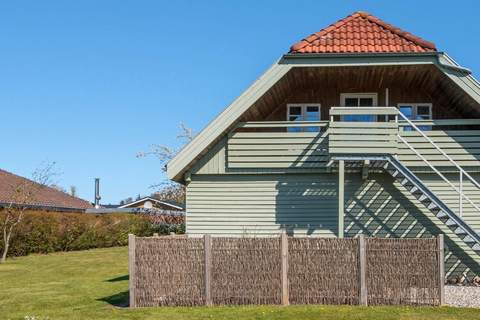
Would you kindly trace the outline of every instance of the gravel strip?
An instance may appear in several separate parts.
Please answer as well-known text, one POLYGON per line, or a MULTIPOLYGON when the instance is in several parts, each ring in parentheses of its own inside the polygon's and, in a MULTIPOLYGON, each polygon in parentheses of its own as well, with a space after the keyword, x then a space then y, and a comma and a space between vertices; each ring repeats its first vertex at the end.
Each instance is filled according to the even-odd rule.
POLYGON ((445 285, 445 303, 450 306, 461 307, 469 307, 480 308, 480 287, 472 286, 459 286, 445 285))

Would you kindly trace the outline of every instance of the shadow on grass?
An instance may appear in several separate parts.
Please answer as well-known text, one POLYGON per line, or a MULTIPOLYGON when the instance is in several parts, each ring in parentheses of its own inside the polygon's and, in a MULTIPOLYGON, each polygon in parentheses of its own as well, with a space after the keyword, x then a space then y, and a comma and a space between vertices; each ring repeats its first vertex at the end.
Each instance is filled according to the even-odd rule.
POLYGON ((98 301, 102 301, 107 303, 113 306, 118 307, 124 308, 129 306, 129 293, 128 291, 124 291, 113 295, 97 299, 98 301))
POLYGON ((114 278, 106 280, 108 282, 113 282, 124 281, 129 280, 129 275, 127 275, 129 274, 125 275, 114 278))

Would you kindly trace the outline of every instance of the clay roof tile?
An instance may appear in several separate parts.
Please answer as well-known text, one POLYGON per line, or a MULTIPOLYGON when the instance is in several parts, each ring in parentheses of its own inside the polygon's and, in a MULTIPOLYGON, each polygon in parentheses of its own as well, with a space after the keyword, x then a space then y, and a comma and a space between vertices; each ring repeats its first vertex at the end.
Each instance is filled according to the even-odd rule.
POLYGON ((295 44, 290 49, 290 53, 320 53, 373 52, 429 52, 436 51, 435 44, 393 26, 366 12, 358 11, 315 33, 295 44))

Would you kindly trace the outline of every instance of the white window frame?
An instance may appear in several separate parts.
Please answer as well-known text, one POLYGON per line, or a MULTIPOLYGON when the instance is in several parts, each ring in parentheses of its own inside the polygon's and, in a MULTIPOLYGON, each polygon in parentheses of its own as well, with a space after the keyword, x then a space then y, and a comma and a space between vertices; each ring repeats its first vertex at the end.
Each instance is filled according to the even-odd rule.
POLYGON ((345 102, 347 98, 358 98, 356 99, 365 98, 372 98, 373 103, 372 107, 376 107, 378 104, 378 94, 376 93, 341 93, 340 96, 340 102, 342 107, 345 107, 345 102))
POLYGON ((428 106, 429 108, 429 119, 427 120, 431 120, 433 119, 433 115, 432 108, 433 104, 431 103, 397 103, 397 107, 399 111, 401 107, 412 107, 412 117, 414 118, 409 120, 416 120, 417 114, 418 116, 417 109, 419 107, 428 106))
POLYGON ((286 120, 289 121, 290 115, 290 109, 293 107, 301 107, 301 115, 304 119, 304 117, 306 113, 306 108, 311 106, 314 107, 318 107, 319 111, 319 118, 315 121, 320 121, 321 119, 321 104, 317 103, 290 103, 292 104, 287 104, 287 107, 286 120))

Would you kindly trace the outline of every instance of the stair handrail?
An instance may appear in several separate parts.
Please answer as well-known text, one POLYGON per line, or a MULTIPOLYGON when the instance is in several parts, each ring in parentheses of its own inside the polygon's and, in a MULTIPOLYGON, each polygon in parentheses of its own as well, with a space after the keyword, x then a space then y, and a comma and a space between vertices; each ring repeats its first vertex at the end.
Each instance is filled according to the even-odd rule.
MULTIPOLYGON (((402 137, 398 134, 398 138, 406 145, 422 160, 436 173, 455 190, 460 195, 460 199, 464 198, 466 200, 478 211, 480 211, 480 207, 475 204, 468 196, 463 193, 461 186, 462 181, 460 179, 460 188, 458 188, 452 183, 439 171, 423 156, 412 146, 402 137)), ((461 203, 461 199, 459 205, 460 216, 462 216, 462 211, 463 211, 461 203)))
POLYGON ((402 119, 403 119, 413 128, 419 133, 431 144, 444 156, 464 175, 478 188, 480 189, 480 183, 479 183, 469 174, 460 166, 447 154, 439 147, 435 143, 432 139, 431 139, 421 130, 409 119, 401 112, 398 112, 398 113, 402 119))

